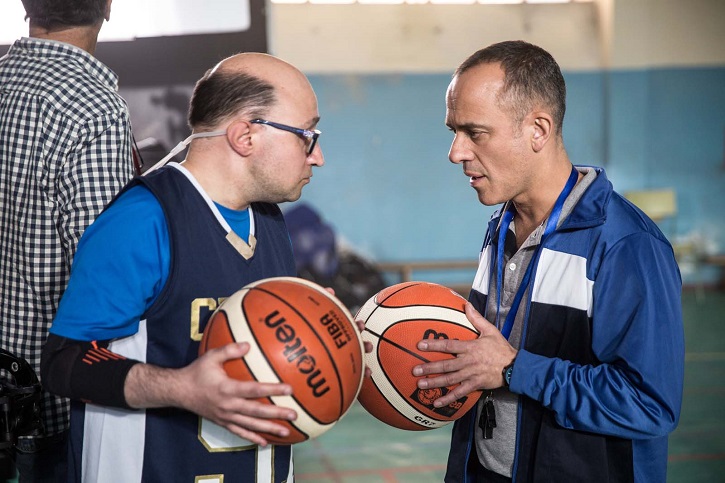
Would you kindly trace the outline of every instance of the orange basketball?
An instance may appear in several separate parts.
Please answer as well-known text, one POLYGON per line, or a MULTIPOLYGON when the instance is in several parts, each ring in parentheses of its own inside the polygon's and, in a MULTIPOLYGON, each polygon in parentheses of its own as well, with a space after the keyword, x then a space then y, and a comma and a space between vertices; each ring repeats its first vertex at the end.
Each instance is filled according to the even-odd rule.
POLYGON ((418 378, 412 375, 412 367, 424 363, 452 358, 452 354, 419 351, 416 344, 421 340, 438 338, 468 340, 477 338, 479 334, 465 316, 464 309, 466 300, 450 289, 441 285, 425 282, 405 282, 385 288, 369 299, 357 313, 356 319, 365 321, 362 339, 372 343, 374 348, 372 353, 365 354, 365 362, 372 372, 372 376, 364 379, 359 398, 361 405, 376 418, 394 427, 409 430, 425 430, 439 428, 459 418, 477 402, 481 392, 472 393, 445 407, 435 408, 432 402, 457 386, 422 390, 417 387, 418 378))
POLYGON ((356 398, 361 386, 363 374, 363 348, 361 338, 349 312, 341 302, 320 286, 301 278, 280 277, 261 280, 246 286, 225 300, 212 315, 204 331, 199 351, 200 355, 208 350, 237 341, 248 341, 251 349, 243 358, 225 362, 225 370, 231 377, 241 380, 291 384, 293 395, 265 398, 264 402, 294 409, 298 416, 296 421, 275 421, 290 428, 290 434, 286 439, 265 433, 265 438, 275 444, 292 444, 316 437, 328 430, 345 414, 356 398))

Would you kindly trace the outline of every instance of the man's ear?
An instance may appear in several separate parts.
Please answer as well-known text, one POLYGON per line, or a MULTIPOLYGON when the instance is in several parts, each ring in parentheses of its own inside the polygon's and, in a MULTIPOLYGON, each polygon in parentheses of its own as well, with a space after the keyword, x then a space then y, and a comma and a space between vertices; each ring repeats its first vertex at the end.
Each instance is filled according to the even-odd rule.
POLYGON ((232 149, 241 156, 247 157, 253 152, 254 145, 252 133, 252 125, 247 121, 239 120, 231 123, 227 130, 227 139, 232 149))
POLYGON ((110 20, 111 6, 112 0, 107 0, 107 2, 104 13, 104 18, 107 22, 108 21, 110 20))
POLYGON ((550 115, 544 112, 533 112, 531 114, 533 133, 531 140, 532 149, 536 152, 540 152, 542 150, 553 134, 553 121, 550 115))

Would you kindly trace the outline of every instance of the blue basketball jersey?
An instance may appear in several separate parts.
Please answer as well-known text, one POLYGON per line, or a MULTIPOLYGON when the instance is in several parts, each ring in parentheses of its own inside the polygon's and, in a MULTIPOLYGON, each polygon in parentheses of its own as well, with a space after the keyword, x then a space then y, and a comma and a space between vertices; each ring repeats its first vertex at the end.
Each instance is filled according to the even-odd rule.
MULTIPOLYGON (((141 183, 153 193, 162 207, 168 225, 171 263, 167 282, 155 301, 142 317, 136 334, 112 342, 109 349, 124 356, 163 367, 177 368, 186 366, 196 358, 203 330, 210 315, 222 301, 248 283, 273 276, 295 276, 295 267, 290 240, 282 214, 276 204, 252 203, 252 216, 248 243, 234 233, 211 200, 188 171, 178 165, 170 165, 144 177, 136 178, 128 187, 141 183)), ((261 448, 194 414, 175 408, 148 409, 132 411, 73 402, 71 436, 73 481, 134 482, 194 482, 217 483, 241 482, 280 483, 294 481, 290 446, 270 446, 261 448)))

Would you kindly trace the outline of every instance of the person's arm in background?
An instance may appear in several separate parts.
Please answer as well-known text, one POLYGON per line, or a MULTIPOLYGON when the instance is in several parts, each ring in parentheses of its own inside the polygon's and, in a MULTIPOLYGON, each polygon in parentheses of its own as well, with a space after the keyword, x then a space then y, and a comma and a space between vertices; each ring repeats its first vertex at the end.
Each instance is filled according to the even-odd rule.
POLYGON ((77 127, 77 141, 68 155, 57 179, 57 225, 67 263, 70 267, 79 241, 84 231, 133 176, 135 172, 132 151, 133 140, 128 112, 124 110, 102 113, 77 127))

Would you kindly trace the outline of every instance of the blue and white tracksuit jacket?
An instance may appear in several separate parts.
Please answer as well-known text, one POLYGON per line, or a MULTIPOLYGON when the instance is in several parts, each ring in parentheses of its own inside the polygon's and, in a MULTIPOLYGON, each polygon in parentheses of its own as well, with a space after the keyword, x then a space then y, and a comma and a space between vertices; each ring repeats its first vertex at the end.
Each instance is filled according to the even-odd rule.
MULTIPOLYGON (((667 436, 677 425, 680 413, 684 372, 684 339, 681 306, 681 276, 670 244, 651 219, 614 191, 602 168, 596 168, 598 175, 557 230, 545 240, 539 262, 532 276, 529 299, 520 307, 527 310, 519 352, 515 362, 510 390, 519 395, 518 428, 513 473, 514 482, 666 482, 667 436)), ((475 421, 475 408, 455 423, 445 482, 476 482, 471 463, 477 464, 476 448, 472 440, 475 421)), ((484 314, 489 286, 491 251, 496 252, 497 237, 495 232, 500 216, 497 212, 491 219, 481 256, 481 265, 469 300, 484 314)))

